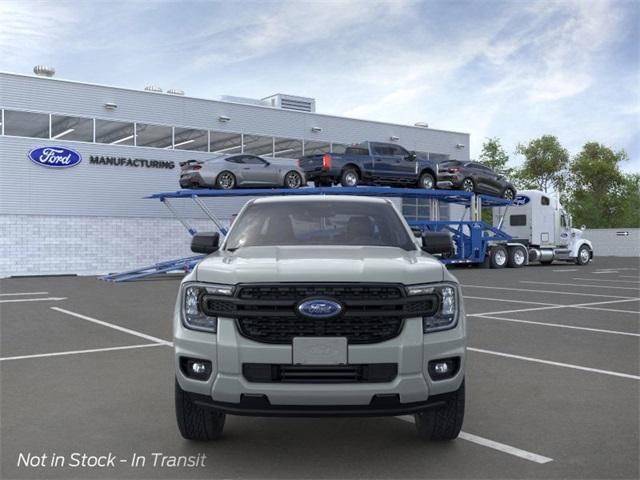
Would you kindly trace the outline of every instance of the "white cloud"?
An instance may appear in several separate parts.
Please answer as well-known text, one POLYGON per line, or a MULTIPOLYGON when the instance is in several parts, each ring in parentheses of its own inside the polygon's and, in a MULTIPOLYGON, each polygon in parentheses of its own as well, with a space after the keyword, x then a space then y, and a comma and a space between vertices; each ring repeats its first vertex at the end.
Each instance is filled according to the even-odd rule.
POLYGON ((50 58, 52 51, 63 47, 62 43, 71 32, 77 19, 73 11, 69 11, 63 4, 52 2, 45 2, 31 3, 18 0, 14 1, 4 0, 0 3, 0 64, 5 65, 8 70, 16 70, 12 66, 16 64, 22 64, 24 59, 32 57, 43 56, 45 60, 50 58))

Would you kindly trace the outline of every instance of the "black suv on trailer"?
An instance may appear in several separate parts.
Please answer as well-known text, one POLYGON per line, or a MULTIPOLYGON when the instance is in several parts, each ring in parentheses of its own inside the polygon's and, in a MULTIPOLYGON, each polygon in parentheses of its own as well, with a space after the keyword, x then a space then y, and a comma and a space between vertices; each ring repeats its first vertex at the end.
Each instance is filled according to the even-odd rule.
POLYGON ((439 163, 438 167, 438 188, 448 188, 503 197, 506 199, 513 200, 516 194, 516 189, 511 182, 509 182, 505 176, 492 170, 491 168, 476 162, 453 160, 447 160, 439 163))

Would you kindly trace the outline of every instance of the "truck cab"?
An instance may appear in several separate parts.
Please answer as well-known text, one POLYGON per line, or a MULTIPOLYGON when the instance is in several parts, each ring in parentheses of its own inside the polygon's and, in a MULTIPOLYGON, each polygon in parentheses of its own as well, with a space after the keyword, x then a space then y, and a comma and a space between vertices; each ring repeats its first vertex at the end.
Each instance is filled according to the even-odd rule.
POLYGON ((505 209, 494 209, 493 216, 493 225, 499 227, 513 238, 511 242, 524 245, 528 248, 530 262, 538 261, 544 264, 551 263, 555 260, 573 261, 579 264, 589 263, 593 257, 593 248, 590 242, 583 238, 584 227, 580 229, 573 228, 571 217, 562 206, 557 198, 541 191, 531 190, 520 191, 511 205, 505 209))

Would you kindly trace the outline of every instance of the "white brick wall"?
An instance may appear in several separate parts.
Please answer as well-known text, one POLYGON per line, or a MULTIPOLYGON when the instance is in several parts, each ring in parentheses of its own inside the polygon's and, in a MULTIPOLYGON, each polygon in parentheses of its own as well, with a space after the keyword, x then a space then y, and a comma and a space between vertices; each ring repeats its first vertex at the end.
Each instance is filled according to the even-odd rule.
MULTIPOLYGON (((182 225, 175 219, 158 218, 52 216, 18 215, 0 215, 0 276, 66 274, 92 275, 124 271, 171 259, 194 255, 189 251, 190 236, 182 225)), ((215 231, 213 223, 196 219, 191 225, 199 231, 215 231)))

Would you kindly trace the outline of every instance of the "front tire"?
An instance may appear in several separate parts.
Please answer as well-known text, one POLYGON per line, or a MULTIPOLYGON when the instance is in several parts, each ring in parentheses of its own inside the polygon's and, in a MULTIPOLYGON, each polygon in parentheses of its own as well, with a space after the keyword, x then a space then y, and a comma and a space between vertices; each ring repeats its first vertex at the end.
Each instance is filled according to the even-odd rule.
POLYGON ((301 187, 303 182, 302 176, 296 171, 290 171, 285 175, 284 182, 284 187, 291 189, 297 189, 301 187))
POLYGON ((436 184, 435 179, 433 175, 429 173, 423 173, 420 177, 418 184, 418 187, 424 189, 428 189, 430 190, 435 188, 436 184))
POLYGON ((417 432, 419 437, 426 440, 447 441, 457 438, 460 432, 463 423, 465 406, 465 384, 463 379, 462 385, 443 406, 435 408, 427 409, 414 415, 417 432))
POLYGON ((181 389, 176 378, 175 385, 175 410, 178 427, 181 434, 186 440, 206 441, 213 440, 221 437, 223 430, 226 418, 225 414, 214 410, 204 408, 194 403, 189 396, 188 393, 181 389))
POLYGON ((591 259, 591 252, 588 246, 587 245, 583 245, 578 249, 578 254, 576 260, 576 264, 581 266, 584 265, 588 264, 591 259))
POLYGON ((359 182, 359 177, 358 173, 355 169, 351 168, 346 168, 342 173, 341 177, 340 182, 343 187, 356 187, 359 182))
POLYGON ((236 179, 234 174, 228 171, 223 171, 217 176, 216 180, 216 184, 217 188, 228 190, 229 189, 233 189, 236 185, 236 179))

